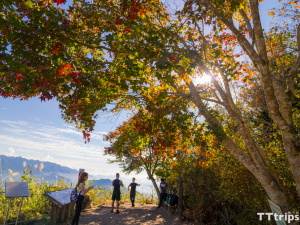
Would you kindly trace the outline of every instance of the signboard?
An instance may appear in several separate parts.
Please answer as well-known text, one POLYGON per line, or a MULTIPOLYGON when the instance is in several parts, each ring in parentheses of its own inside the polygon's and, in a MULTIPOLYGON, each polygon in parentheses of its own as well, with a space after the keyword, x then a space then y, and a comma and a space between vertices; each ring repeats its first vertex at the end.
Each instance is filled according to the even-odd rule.
POLYGON ((268 200, 269 202, 269 204, 273 213, 273 215, 274 217, 276 213, 278 216, 277 215, 277 220, 275 219, 277 225, 286 225, 286 223, 284 219, 284 215, 283 215, 281 210, 279 206, 272 202, 273 201, 268 200))
POLYGON ((29 193, 28 182, 5 182, 5 198, 22 197, 29 197, 29 193))
POLYGON ((71 193, 73 189, 71 188, 67 189, 63 189, 65 190, 56 191, 43 194, 55 204, 60 207, 61 207, 67 204, 71 203, 70 198, 71 193))
POLYGON ((80 167, 79 171, 79 175, 80 177, 81 173, 85 172, 85 169, 81 169, 80 167))

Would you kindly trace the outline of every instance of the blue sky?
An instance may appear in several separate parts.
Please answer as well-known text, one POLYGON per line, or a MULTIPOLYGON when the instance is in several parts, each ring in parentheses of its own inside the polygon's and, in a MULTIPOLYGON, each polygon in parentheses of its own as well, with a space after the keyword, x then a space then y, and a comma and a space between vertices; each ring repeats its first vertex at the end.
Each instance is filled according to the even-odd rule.
POLYGON ((106 160, 111 157, 103 155, 103 148, 110 145, 102 140, 102 134, 113 130, 126 119, 126 115, 125 111, 119 118, 115 118, 109 122, 105 122, 107 118, 98 118, 96 125, 95 130, 91 135, 91 139, 90 143, 84 144, 82 133, 69 124, 66 124, 60 117, 60 112, 57 101, 53 100, 52 101, 42 102, 36 98, 30 99, 27 101, 21 101, 17 100, 0 98, 0 153, 9 156, 19 156, 30 159, 53 162, 76 169, 83 168, 92 175, 101 175, 101 178, 114 178, 115 173, 119 172, 124 181, 129 184, 131 177, 135 176, 138 182, 143 184, 144 191, 149 190, 150 181, 146 179, 146 173, 142 173, 138 175, 134 174, 127 176, 121 172, 117 164, 108 164, 106 160))
MULTIPOLYGON (((116 165, 106 163, 109 156, 103 156, 103 148, 109 144, 102 140, 101 134, 112 131, 126 119, 126 112, 119 117, 108 121, 104 118, 99 118, 96 123, 95 130, 91 135, 91 142, 85 145, 81 132, 76 130, 73 126, 64 122, 61 118, 58 102, 54 100, 43 102, 36 98, 30 99, 27 101, 0 98, 0 148, 1 154, 13 156, 21 156, 30 159, 40 159, 43 161, 49 161, 53 162, 76 169, 83 168, 91 174, 96 175, 110 176, 113 180, 115 172, 120 172, 120 168, 116 165)), ((260 11, 264 28, 268 28, 271 17, 267 16, 268 9, 278 5, 278 0, 268 0, 261 4, 260 11)), ((132 176, 136 177, 138 182, 143 182, 144 186, 150 187, 151 182, 146 180, 147 174, 142 172, 139 176, 134 174, 127 176, 121 173, 121 176, 125 182, 130 182, 132 176)))

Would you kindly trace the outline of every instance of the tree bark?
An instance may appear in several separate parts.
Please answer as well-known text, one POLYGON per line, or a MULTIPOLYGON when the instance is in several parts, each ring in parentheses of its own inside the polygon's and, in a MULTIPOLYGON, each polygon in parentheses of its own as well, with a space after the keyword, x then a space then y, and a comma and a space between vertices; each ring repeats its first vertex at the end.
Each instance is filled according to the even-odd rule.
MULTIPOLYGON (((266 191, 268 195, 272 201, 280 206, 284 209, 288 210, 288 204, 287 197, 274 177, 273 177, 265 163, 264 164, 262 158, 258 151, 256 154, 252 154, 252 157, 246 154, 240 147, 236 145, 232 139, 227 136, 223 129, 222 125, 217 118, 212 115, 205 106, 200 97, 193 83, 187 83, 192 95, 192 99, 193 103, 197 106, 199 110, 206 119, 208 123, 212 126, 213 132, 218 140, 220 142, 228 149, 230 153, 250 171, 258 180, 266 191), (254 161, 253 156, 255 159, 254 161)), ((245 143, 249 143, 253 141, 246 138, 245 143)))
POLYGON ((178 215, 181 222, 183 218, 183 191, 182 178, 179 174, 178 181, 179 194, 178 199, 178 215))
MULTIPOLYGON (((274 122, 279 128, 282 134, 284 143, 284 147, 296 185, 298 194, 300 195, 300 141, 292 123, 291 101, 294 88, 292 82, 293 82, 293 78, 298 70, 300 65, 300 51, 298 48, 298 57, 291 69, 289 74, 288 91, 287 95, 282 89, 282 85, 275 80, 270 72, 268 54, 267 50, 259 12, 259 4, 257 0, 249 0, 253 22, 253 32, 255 39, 257 52, 246 38, 238 31, 232 22, 227 19, 209 0, 196 0, 200 5, 204 5, 209 10, 216 15, 217 18, 233 32, 242 48, 250 58, 261 75, 264 90, 265 98, 270 116, 274 122)), ((251 152, 252 149, 249 144, 247 147, 256 166, 260 166, 256 160, 260 160, 259 157, 254 156, 253 153, 257 154, 260 150, 251 152)), ((243 138, 246 145, 251 143, 251 138, 245 138, 246 133, 244 131, 243 138)), ((300 47, 300 29, 298 25, 297 34, 298 47, 300 47)))
POLYGON ((159 200, 160 194, 160 192, 155 180, 151 173, 152 172, 147 169, 146 170, 147 174, 150 180, 151 180, 156 192, 158 200, 159 200))

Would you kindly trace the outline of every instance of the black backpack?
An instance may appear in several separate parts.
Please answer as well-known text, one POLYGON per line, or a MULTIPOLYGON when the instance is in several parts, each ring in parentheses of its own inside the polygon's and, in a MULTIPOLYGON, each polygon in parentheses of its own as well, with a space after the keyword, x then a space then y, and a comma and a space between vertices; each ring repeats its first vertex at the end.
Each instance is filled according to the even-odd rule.
POLYGON ((172 194, 171 193, 167 195, 168 199, 168 202, 167 203, 169 204, 172 197, 172 194))
POLYGON ((70 201, 72 202, 76 202, 78 200, 77 185, 76 186, 72 191, 70 197, 70 201))
POLYGON ((173 206, 175 206, 178 202, 178 196, 175 194, 174 194, 171 199, 170 201, 170 205, 173 206))

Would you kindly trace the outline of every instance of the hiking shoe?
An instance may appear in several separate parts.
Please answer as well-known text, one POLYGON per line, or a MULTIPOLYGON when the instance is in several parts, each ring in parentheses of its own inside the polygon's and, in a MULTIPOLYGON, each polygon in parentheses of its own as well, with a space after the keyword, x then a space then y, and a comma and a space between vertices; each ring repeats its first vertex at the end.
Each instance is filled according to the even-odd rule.
POLYGON ((119 214, 120 213, 118 209, 116 212, 116 214, 119 214))
POLYGON ((113 213, 113 210, 112 210, 109 212, 113 213))

